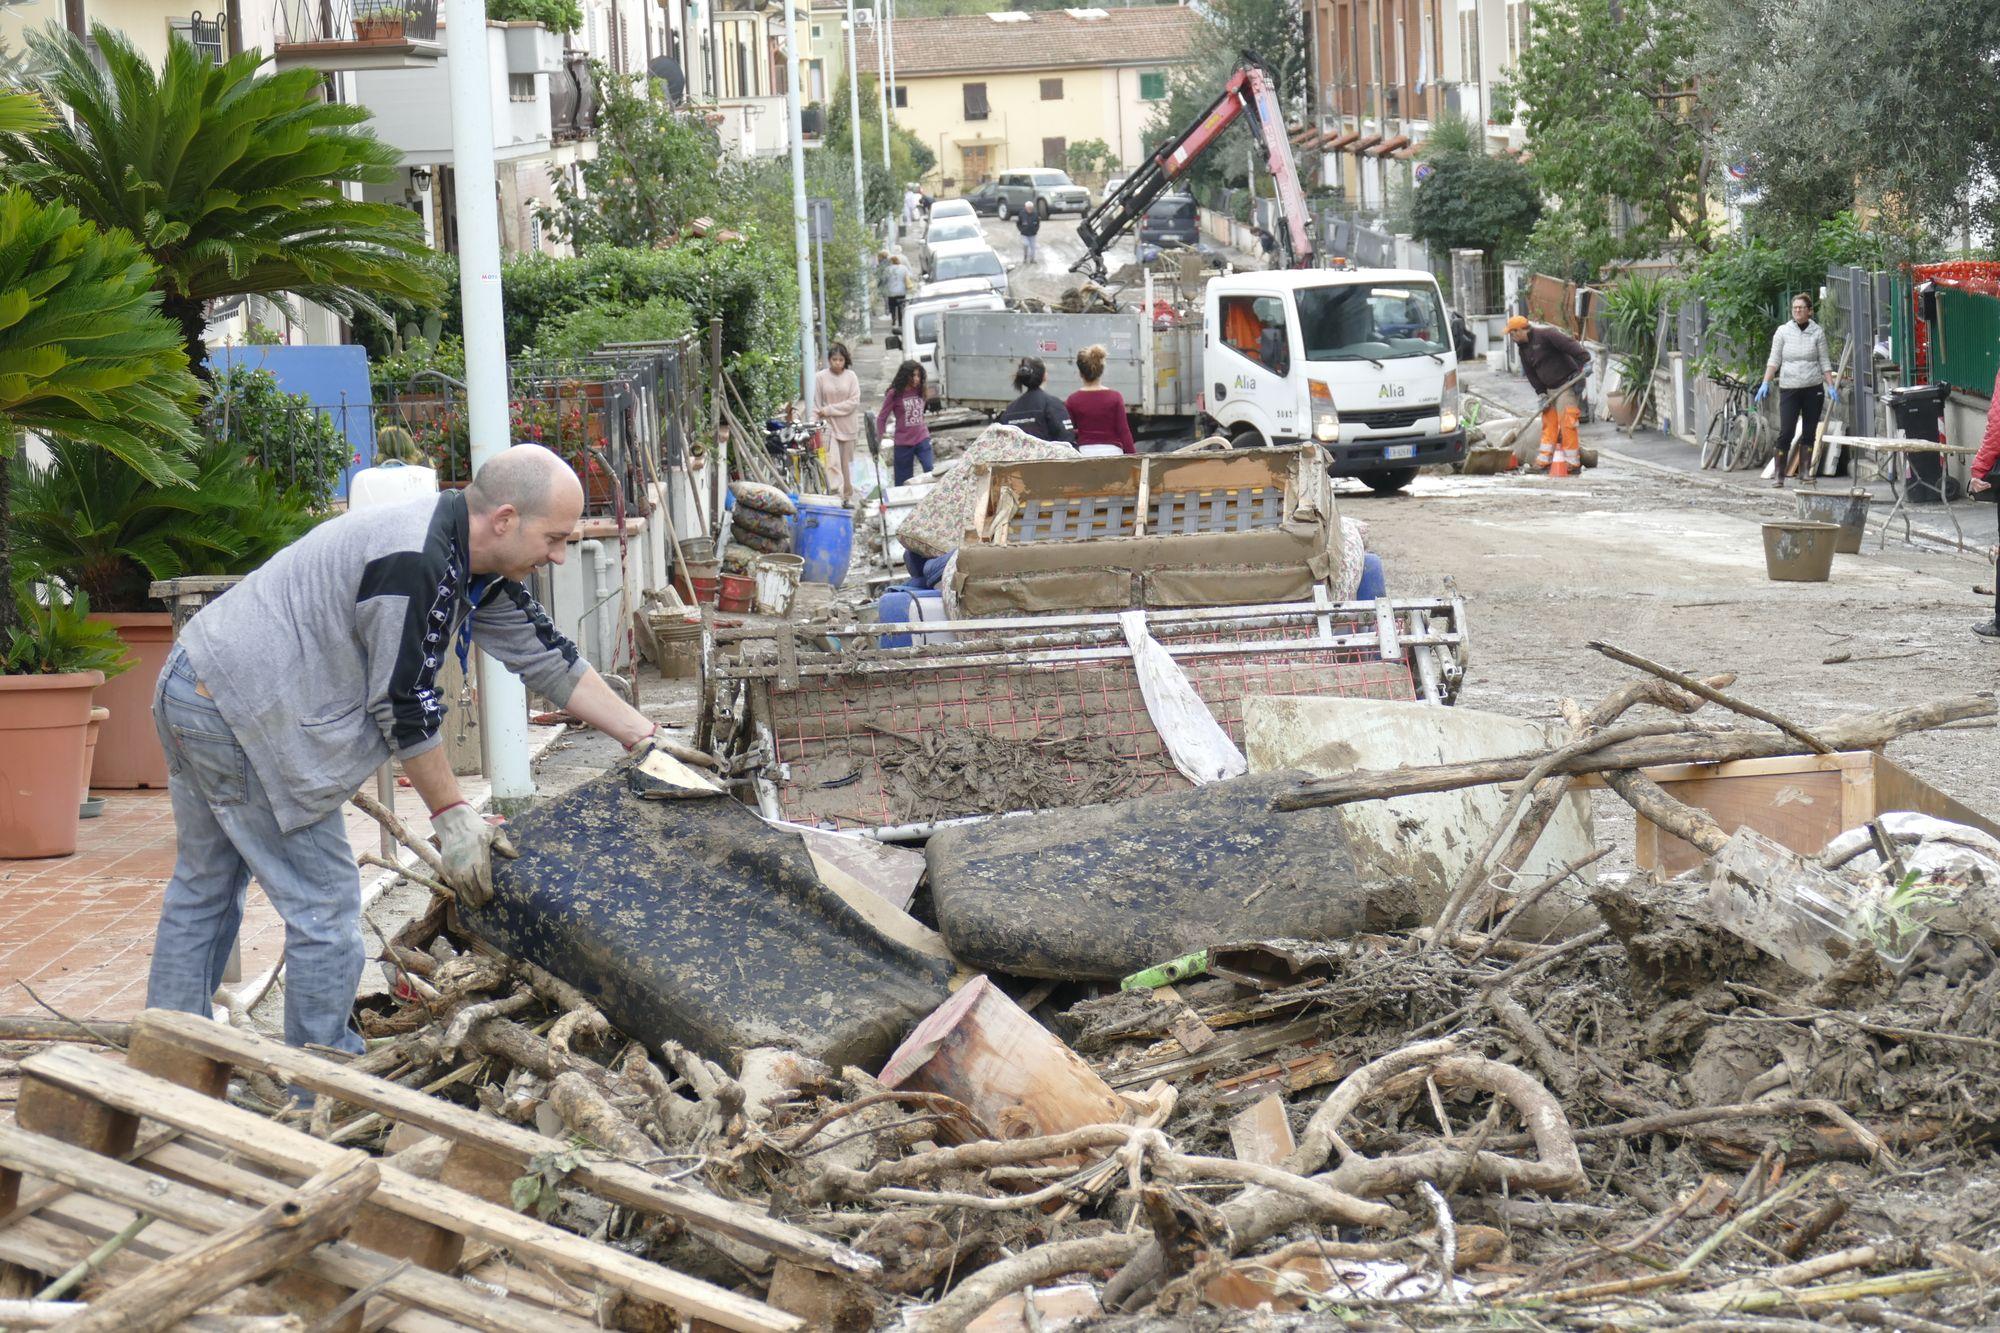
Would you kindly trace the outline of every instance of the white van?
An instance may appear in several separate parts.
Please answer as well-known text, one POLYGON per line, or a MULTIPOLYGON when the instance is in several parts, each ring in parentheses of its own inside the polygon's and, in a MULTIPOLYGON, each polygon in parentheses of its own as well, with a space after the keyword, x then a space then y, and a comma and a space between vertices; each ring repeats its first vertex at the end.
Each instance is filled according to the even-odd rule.
POLYGON ((1432 274, 1417 270, 1354 270, 1281 270, 1238 274, 1210 280, 1205 294, 1202 411, 1239 448, 1316 441, 1326 451, 1332 474, 1356 477, 1381 494, 1406 487, 1424 464, 1450 464, 1465 456, 1455 352, 1444 302, 1432 274))
POLYGON ((940 384, 936 353, 942 314, 946 311, 1002 310, 1006 304, 985 279, 976 277, 929 284, 907 302, 899 334, 903 358, 918 360, 924 367, 928 383, 935 394, 940 384))

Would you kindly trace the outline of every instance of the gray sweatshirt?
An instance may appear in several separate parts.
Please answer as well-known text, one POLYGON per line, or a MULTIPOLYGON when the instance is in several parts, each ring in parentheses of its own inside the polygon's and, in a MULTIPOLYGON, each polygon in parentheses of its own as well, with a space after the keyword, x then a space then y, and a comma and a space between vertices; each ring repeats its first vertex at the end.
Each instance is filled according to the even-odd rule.
POLYGON ((462 492, 447 492, 334 517, 283 551, 190 620, 180 636, 193 668, 242 746, 285 832, 305 827, 340 807, 388 757, 412 758, 439 744, 446 710, 436 678, 470 613, 472 641, 521 676, 528 689, 562 706, 589 665, 521 584, 493 576, 480 582, 478 608, 471 606, 468 510, 462 492))

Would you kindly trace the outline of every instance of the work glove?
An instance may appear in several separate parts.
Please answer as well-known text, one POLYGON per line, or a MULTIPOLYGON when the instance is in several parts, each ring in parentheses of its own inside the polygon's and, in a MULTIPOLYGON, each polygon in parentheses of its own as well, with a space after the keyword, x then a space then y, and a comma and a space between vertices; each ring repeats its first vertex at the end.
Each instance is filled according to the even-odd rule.
POLYGON ((496 853, 511 859, 519 855, 502 830, 490 823, 463 800, 431 813, 432 827, 438 839, 444 880, 454 890, 462 906, 479 907, 490 901, 493 892, 492 859, 496 853))
POLYGON ((1770 384, 1769 380, 1761 382, 1754 396, 1754 401, 1760 404, 1764 402, 1768 396, 1770 384))
POLYGON ((1827 391, 1827 400, 1830 405, 1838 406, 1840 399, 1837 385, 1829 385, 1827 391))

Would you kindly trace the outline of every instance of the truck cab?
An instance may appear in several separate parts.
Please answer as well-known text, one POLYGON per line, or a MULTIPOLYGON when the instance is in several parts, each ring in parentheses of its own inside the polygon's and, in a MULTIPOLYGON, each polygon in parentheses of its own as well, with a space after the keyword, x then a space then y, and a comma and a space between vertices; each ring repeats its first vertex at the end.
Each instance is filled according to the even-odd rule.
POLYGON ((1325 453, 1332 475, 1356 477, 1381 494, 1406 488, 1423 465, 1456 463, 1465 454, 1454 346, 1441 293, 1429 272, 1385 269, 1326 270, 1312 269, 1244 273, 1209 281, 1204 304, 1203 411, 1239 447, 1316 442, 1325 453))
POLYGON ((934 396, 942 387, 936 353, 940 334, 940 323, 946 311, 971 310, 1004 310, 1005 302, 984 278, 968 278, 929 284, 906 303, 897 345, 906 358, 917 360, 923 367, 934 396))

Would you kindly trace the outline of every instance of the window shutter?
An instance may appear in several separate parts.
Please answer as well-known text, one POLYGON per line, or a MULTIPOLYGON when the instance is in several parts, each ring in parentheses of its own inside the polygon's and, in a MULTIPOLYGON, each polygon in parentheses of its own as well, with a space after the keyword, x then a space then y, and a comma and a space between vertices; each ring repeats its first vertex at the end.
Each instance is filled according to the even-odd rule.
POLYGON ((1052 100, 1062 100, 1064 95, 1064 87, 1062 78, 1042 78, 1040 82, 1040 99, 1045 101, 1052 100))
POLYGON ((986 119, 989 114, 987 98, 987 86, 982 82, 962 84, 963 100, 963 118, 968 121, 977 121, 986 119))

